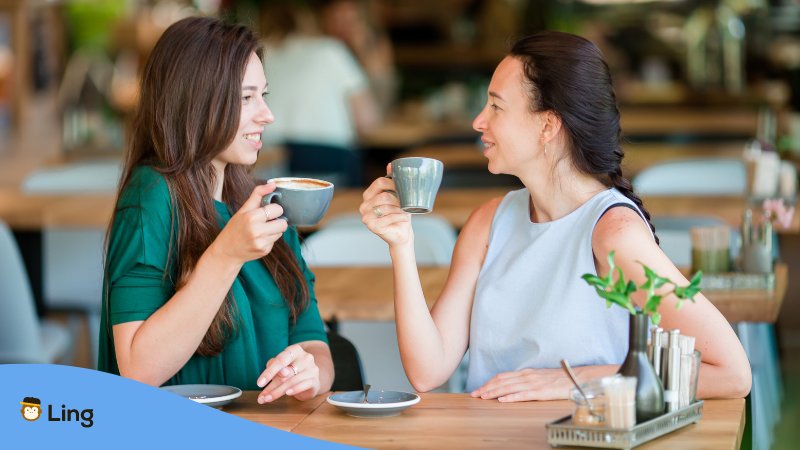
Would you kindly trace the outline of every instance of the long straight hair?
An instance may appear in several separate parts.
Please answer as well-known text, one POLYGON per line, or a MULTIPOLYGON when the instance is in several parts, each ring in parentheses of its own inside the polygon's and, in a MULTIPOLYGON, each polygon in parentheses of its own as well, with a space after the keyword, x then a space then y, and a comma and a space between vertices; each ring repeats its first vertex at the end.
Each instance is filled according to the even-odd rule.
POLYGON ((544 31, 519 39, 512 47, 510 55, 520 60, 524 67, 524 76, 530 99, 532 112, 551 111, 561 119, 565 129, 572 163, 579 171, 591 175, 608 187, 614 187, 636 204, 644 215, 658 244, 658 238, 648 212, 637 194, 633 190, 631 182, 622 175, 621 164, 624 154, 621 144, 620 116, 609 69, 600 51, 593 43, 582 37, 567 33, 552 31, 544 31))
MULTIPOLYGON (((156 44, 146 63, 141 82, 140 101, 134 118, 132 135, 128 145, 118 195, 126 188, 135 167, 143 165, 150 166, 164 176, 169 190, 172 212, 170 235, 169 261, 174 262, 174 274, 165 267, 164 278, 172 278, 176 291, 186 284, 200 257, 221 232, 212 196, 216 178, 212 160, 232 143, 236 136, 241 112, 241 89, 247 63, 252 53, 262 56, 257 38, 246 26, 226 23, 211 17, 192 17, 178 21, 167 29, 156 44)), ((310 294, 299 262, 287 243, 279 238, 268 255, 260 259, 274 279, 294 321, 308 305, 310 294)), ((197 350, 201 356, 218 355, 237 326, 235 300, 229 292, 197 350)), ((234 211, 240 208, 256 185, 248 166, 228 164, 225 169, 222 199, 234 211)), ((113 218, 108 231, 113 228, 113 218)))

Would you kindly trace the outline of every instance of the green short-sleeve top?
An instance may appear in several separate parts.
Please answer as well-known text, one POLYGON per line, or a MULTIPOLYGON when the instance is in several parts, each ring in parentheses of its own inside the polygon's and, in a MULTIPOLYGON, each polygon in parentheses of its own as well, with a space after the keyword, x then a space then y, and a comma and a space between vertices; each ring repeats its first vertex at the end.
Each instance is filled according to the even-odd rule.
MULTIPOLYGON (((174 250, 170 254, 172 230, 176 229, 168 186, 163 176, 151 167, 142 166, 135 168, 116 205, 115 220, 110 234, 106 261, 103 305, 99 343, 98 369, 119 375, 114 348, 112 325, 128 322, 145 320, 168 301, 174 293, 174 250)), ((283 235, 284 241, 290 246, 302 269, 311 295, 309 305, 293 324, 286 303, 272 277, 260 259, 245 263, 230 288, 235 300, 237 324, 236 329, 219 355, 206 357, 195 354, 166 384, 225 384, 248 390, 258 389, 256 382, 267 361, 291 344, 314 340, 328 342, 313 290, 314 277, 302 259, 297 230, 291 227, 283 235)), ((231 213, 225 203, 215 202, 219 223, 223 226, 231 219, 231 213)))

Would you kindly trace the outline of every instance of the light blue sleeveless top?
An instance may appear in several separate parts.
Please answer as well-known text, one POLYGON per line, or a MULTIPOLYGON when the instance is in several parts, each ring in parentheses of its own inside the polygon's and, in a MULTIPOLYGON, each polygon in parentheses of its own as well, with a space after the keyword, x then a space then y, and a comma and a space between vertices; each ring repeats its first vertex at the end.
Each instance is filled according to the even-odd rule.
POLYGON ((481 386, 496 374, 528 368, 559 368, 561 359, 565 358, 574 366, 612 364, 621 364, 627 352, 628 312, 617 306, 606 308, 605 301, 579 277, 586 273, 596 274, 592 245, 592 234, 597 221, 609 207, 620 204, 629 205, 638 211, 633 202, 614 188, 600 192, 568 215, 550 222, 533 224, 530 220, 529 194, 527 189, 512 191, 506 195, 495 212, 489 238, 487 254, 478 278, 471 317, 467 390, 471 391, 481 386))

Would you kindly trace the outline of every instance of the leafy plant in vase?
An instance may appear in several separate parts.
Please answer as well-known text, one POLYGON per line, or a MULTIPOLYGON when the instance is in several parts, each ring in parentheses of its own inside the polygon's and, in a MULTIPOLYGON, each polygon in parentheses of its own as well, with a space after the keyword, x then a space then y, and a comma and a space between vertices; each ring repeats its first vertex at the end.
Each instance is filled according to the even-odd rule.
POLYGON ((659 324, 661 317, 657 310, 663 298, 673 293, 679 299, 675 308, 680 308, 684 300, 694 301, 694 297, 700 290, 702 272, 698 271, 687 286, 679 286, 669 279, 661 276, 644 264, 640 263, 644 269, 646 280, 642 285, 638 286, 631 280, 626 281, 622 269, 614 264, 614 251, 607 256, 609 272, 605 278, 592 274, 585 274, 580 277, 596 290, 599 296, 605 300, 609 308, 613 303, 630 311, 629 348, 626 357, 618 372, 623 375, 637 378, 636 400, 636 414, 637 424, 646 421, 663 414, 665 408, 663 387, 648 357, 647 350, 648 325, 651 320, 654 325, 659 324), (636 306, 631 299, 632 294, 640 289, 646 292, 645 304, 643 309, 636 306), (656 295, 656 290, 670 285, 672 289, 656 295), (616 282, 612 277, 617 272, 616 282))

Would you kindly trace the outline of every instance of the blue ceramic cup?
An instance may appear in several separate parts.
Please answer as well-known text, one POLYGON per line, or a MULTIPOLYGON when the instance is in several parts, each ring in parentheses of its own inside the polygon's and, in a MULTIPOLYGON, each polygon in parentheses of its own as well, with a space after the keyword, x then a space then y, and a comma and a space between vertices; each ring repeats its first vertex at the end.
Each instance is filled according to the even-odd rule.
POLYGON ((289 177, 271 179, 276 185, 276 190, 262 198, 262 206, 272 203, 280 204, 284 211, 282 218, 288 221, 289 225, 296 226, 313 226, 319 223, 327 211, 334 193, 334 185, 327 181, 309 178, 289 177))

